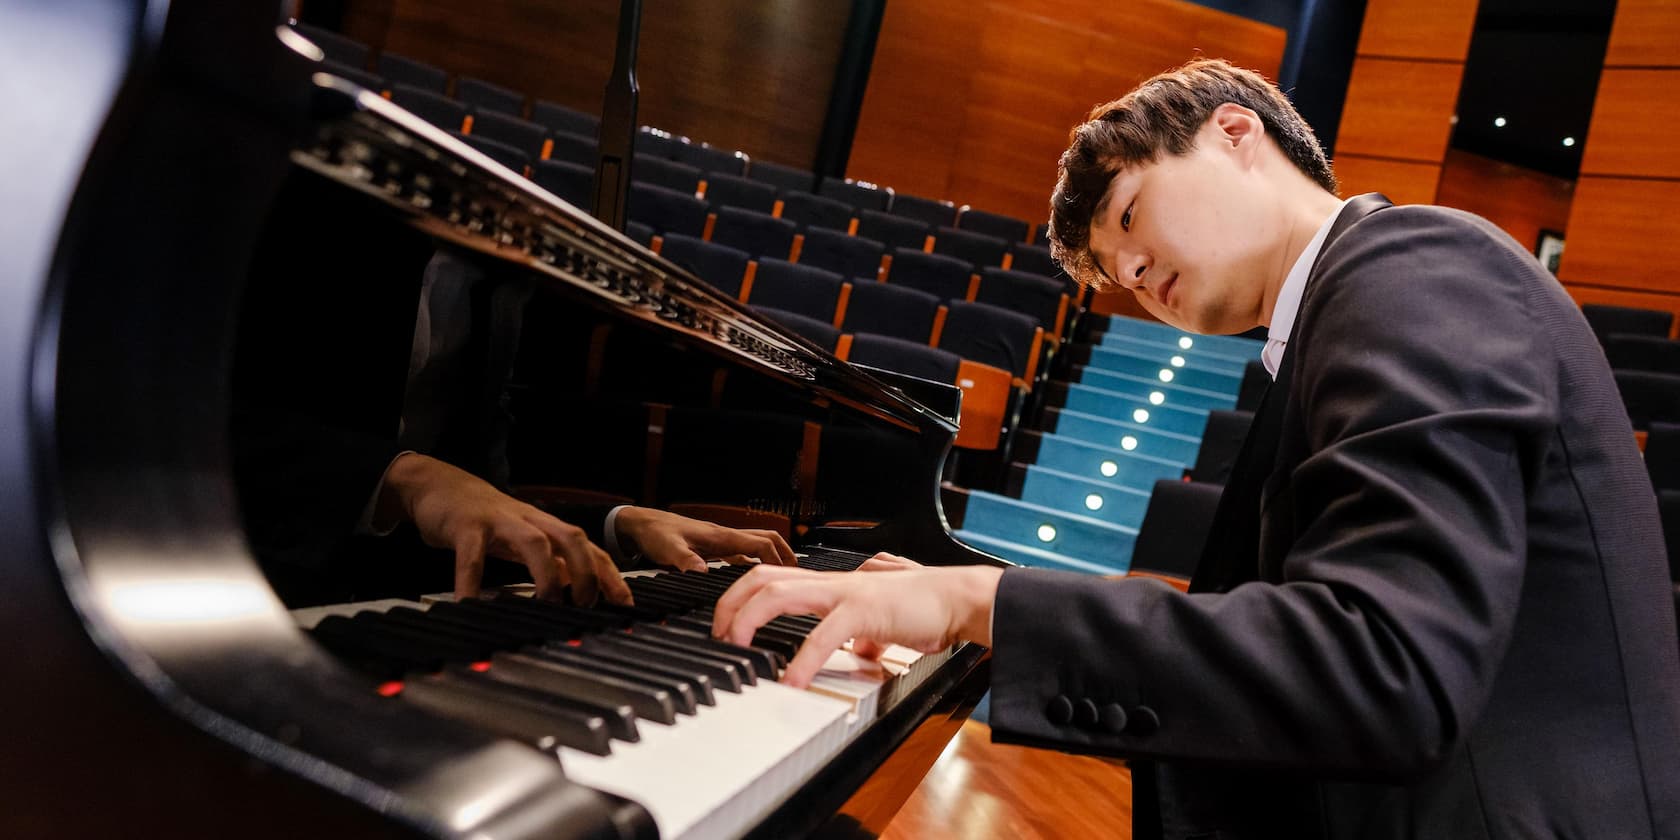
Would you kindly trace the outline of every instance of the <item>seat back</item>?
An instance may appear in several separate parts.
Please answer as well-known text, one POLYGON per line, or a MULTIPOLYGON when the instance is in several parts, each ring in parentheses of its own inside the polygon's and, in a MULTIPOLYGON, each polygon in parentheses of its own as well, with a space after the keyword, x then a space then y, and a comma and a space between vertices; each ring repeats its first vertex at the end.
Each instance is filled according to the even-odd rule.
POLYGON ((736 150, 718 148, 706 143, 683 143, 676 147, 676 159, 694 166, 703 172, 715 172, 738 176, 743 174, 747 168, 748 158, 744 153, 736 150))
POLYGON ((852 338, 847 360, 853 363, 866 365, 938 382, 951 383, 956 381, 961 359, 957 354, 921 343, 889 336, 870 333, 856 333, 852 338))
POLYGON ((859 280, 853 283, 842 326, 847 332, 880 334, 927 345, 931 339, 941 300, 937 297, 924 291, 904 286, 859 280))
POLYGON ((1680 424, 1660 421, 1650 423, 1644 455, 1645 463, 1653 486, 1658 490, 1680 490, 1680 424))
POLYGON ((1652 422, 1680 422, 1680 375, 1632 370, 1615 370, 1614 377, 1634 429, 1647 429, 1652 422))
POLYGON ((325 69, 330 73, 345 79, 376 93, 386 90, 387 82, 377 74, 358 67, 344 64, 331 59, 322 62, 325 69))
POLYGON ((1606 356, 1613 368, 1643 370, 1670 373, 1680 373, 1680 342, 1657 336, 1620 333, 1608 335, 1605 345, 1606 356))
POLYGON ((855 208, 845 201, 798 191, 784 191, 779 195, 782 206, 780 217, 794 222, 805 228, 825 228, 847 232, 856 213, 855 208))
POLYGON ((917 220, 896 216, 876 210, 860 209, 857 214, 858 224, 855 234, 881 242, 889 250, 900 248, 922 250, 932 230, 931 226, 917 220))
POLYGON ((1049 333, 1060 335, 1060 320, 1064 317, 1067 303, 1062 284, 1057 281, 1037 275, 997 268, 987 268, 982 271, 982 278, 975 300, 1032 316, 1049 333))
POLYGON ((774 186, 739 176, 712 172, 706 174, 706 189, 704 198, 715 207, 732 206, 767 214, 773 212, 778 193, 774 186))
POLYGON ((575 163, 551 159, 536 161, 533 165, 532 179, 539 186, 565 201, 586 212, 590 212, 593 204, 593 170, 575 163))
POLYGON ((696 194, 702 176, 698 169, 690 165, 649 154, 637 152, 634 156, 631 172, 633 180, 641 183, 654 184, 691 195, 696 194))
POLYGON ((952 201, 944 200, 936 200, 905 193, 896 193, 889 211, 892 214, 920 221, 934 227, 954 225, 957 217, 957 208, 952 201))
POLYGON ((753 159, 746 174, 749 178, 773 185, 779 190, 795 190, 808 192, 812 189, 815 181, 813 173, 807 170, 759 159, 753 159))
POLYGON ((468 108, 460 103, 433 92, 399 83, 393 83, 390 88, 392 102, 435 126, 450 131, 461 131, 465 121, 470 112, 468 108))
POLYGON ((378 72, 390 82, 406 84, 415 88, 427 90, 441 95, 446 92, 448 75, 443 69, 422 61, 387 51, 380 54, 377 63, 378 72))
POLYGON ((320 47, 328 59, 353 68, 365 69, 368 63, 369 47, 361 42, 339 33, 308 24, 300 23, 294 26, 295 30, 320 47))
POLYGON ((719 208, 711 237, 712 241, 742 250, 756 257, 769 257, 784 259, 790 256, 798 227, 791 221, 735 207, 719 208))
POLYGON ((956 257, 970 263, 977 270, 984 267, 1001 265, 1009 244, 1007 240, 995 236, 947 227, 935 228, 934 253, 956 257))
POLYGON ((891 202, 892 194, 891 189, 883 189, 872 184, 828 176, 824 176, 820 181, 817 191, 819 195, 835 198, 861 210, 866 209, 881 211, 886 211, 891 202))
POLYGON ((753 306, 754 311, 766 318, 779 324, 831 353, 836 349, 841 332, 829 323, 798 313, 765 306, 753 306))
POLYGON ((595 138, 563 132, 556 132, 551 135, 550 159, 566 161, 594 169, 598 162, 598 145, 595 138))
POLYGON ((469 135, 458 132, 452 132, 456 137, 497 162, 518 174, 524 175, 530 164, 531 156, 520 149, 503 142, 479 135, 469 135))
POLYGON ((955 300, 947 303, 948 312, 937 346, 951 351, 964 358, 1007 370, 1016 378, 1030 382, 1036 365, 1037 345, 1042 331, 1030 317, 986 304, 955 300))
POLYGON ((942 300, 966 300, 974 270, 968 262, 957 258, 904 248, 895 249, 886 278, 887 282, 925 291, 942 300))
POLYGON ((539 99, 532 106, 531 120, 555 132, 566 132, 587 137, 596 137, 599 133, 599 117, 549 101, 539 99))
POLYGON ((485 137, 507 144, 524 152, 533 159, 540 158, 548 139, 548 130, 541 125, 502 113, 488 111, 479 113, 474 117, 471 135, 485 137))
POLYGON ((704 234, 708 213, 708 204, 691 194, 647 183, 632 183, 627 210, 630 218, 648 225, 658 234, 678 233, 698 237, 704 234))
POLYGON ((481 111, 494 111, 515 116, 523 116, 525 94, 478 78, 461 76, 456 79, 455 98, 459 101, 468 104, 481 111))
POLYGON ((649 154, 670 159, 674 159, 676 148, 681 141, 669 132, 648 126, 641 126, 633 142, 634 153, 649 154))
POLYGON ((1200 559, 1223 489, 1220 485, 1160 479, 1155 484, 1133 548, 1130 570, 1164 575, 1186 581, 1191 578, 1200 559))
POLYGON ((807 227, 804 232, 804 238, 798 262, 835 271, 845 277, 868 281, 877 280, 884 250, 880 242, 864 237, 848 235, 840 231, 823 227, 807 227))
POLYGON ((834 322, 844 280, 839 275, 816 267, 788 262, 780 259, 764 258, 759 261, 747 302, 755 306, 762 306, 803 315, 829 323, 834 322))
POLYGON ((1583 314, 1602 344, 1606 344, 1610 335, 1619 333, 1643 335, 1666 338, 1670 334, 1674 317, 1673 312, 1596 304, 1582 305, 1583 314))
POLYGON ((688 235, 672 233, 665 236, 661 248, 661 256, 696 275, 723 294, 731 298, 739 298, 750 258, 745 252, 688 235))
POLYGON ((972 208, 964 207, 956 225, 958 228, 1000 238, 1008 242, 1026 242, 1031 227, 1026 221, 1013 217, 972 208))
POLYGON ((1203 432, 1195 463, 1190 473, 1192 481, 1223 485, 1228 481, 1237 456, 1252 424, 1254 415, 1252 411, 1216 411, 1210 411, 1203 432))

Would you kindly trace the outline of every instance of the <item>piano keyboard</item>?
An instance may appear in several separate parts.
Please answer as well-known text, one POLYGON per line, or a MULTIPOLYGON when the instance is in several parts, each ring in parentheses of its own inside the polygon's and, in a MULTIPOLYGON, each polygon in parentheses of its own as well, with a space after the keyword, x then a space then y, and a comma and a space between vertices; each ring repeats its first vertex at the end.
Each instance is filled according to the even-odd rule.
MULTIPOLYGON (((780 685, 779 675, 817 621, 816 616, 784 616, 771 622, 744 648, 710 639, 711 607, 728 586, 750 569, 719 565, 705 573, 653 571, 627 573, 635 607, 604 605, 586 609, 531 599, 528 592, 504 591, 492 598, 458 603, 445 594, 412 601, 396 599, 295 610, 292 617, 324 647, 371 677, 376 691, 476 725, 554 755, 570 780, 634 800, 650 811, 664 838, 723 838, 739 836, 754 826, 946 660, 951 652, 927 655, 893 645, 874 663, 839 650, 806 691, 780 685)), ((799 556, 803 567, 838 572, 854 570, 867 555, 812 548, 799 556)))

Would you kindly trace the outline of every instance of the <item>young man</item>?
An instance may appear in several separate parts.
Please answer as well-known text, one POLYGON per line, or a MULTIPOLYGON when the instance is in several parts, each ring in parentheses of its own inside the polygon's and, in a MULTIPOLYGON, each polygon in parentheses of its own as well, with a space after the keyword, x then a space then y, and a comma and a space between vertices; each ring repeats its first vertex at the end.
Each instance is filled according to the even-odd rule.
POLYGON ((738 642, 779 612, 815 611, 827 616, 785 677, 802 684, 846 638, 936 649, 961 638, 994 646, 993 730, 999 740, 1134 758, 1136 837, 1680 838, 1680 660, 1655 502, 1603 354, 1566 292, 1518 245, 1483 219, 1436 207, 1394 207, 1375 194, 1338 202, 1332 172, 1310 131, 1273 85, 1220 61, 1199 61, 1149 80, 1075 129, 1052 204, 1053 251, 1077 278, 1094 286, 1130 288, 1153 315, 1188 330, 1229 333, 1264 324, 1271 334, 1263 358, 1275 378, 1232 476, 1189 595, 1148 579, 1106 581, 1041 569, 919 568, 839 577, 771 567, 749 573, 718 605, 714 632, 738 642))

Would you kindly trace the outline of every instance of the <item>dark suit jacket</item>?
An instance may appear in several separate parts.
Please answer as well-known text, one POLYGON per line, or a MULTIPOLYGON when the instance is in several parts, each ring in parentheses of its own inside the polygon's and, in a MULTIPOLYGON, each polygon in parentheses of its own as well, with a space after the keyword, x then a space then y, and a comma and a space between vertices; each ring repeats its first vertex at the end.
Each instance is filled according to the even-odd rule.
POLYGON ((1497 228, 1468 214, 1435 207, 1391 207, 1379 196, 1364 196, 1345 207, 1311 274, 1285 358, 1226 494, 1191 595, 1145 579, 1096 584, 1088 577, 1027 568, 1005 572, 996 599, 993 724, 998 740, 1136 758, 1137 837, 1680 838, 1680 664, 1656 507, 1606 362, 1578 309, 1551 276, 1497 228))

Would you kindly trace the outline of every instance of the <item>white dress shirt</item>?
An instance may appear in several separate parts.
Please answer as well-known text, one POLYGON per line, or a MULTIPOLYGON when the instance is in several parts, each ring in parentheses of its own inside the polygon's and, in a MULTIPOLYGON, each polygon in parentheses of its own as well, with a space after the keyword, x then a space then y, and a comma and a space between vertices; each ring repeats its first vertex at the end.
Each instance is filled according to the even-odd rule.
POLYGON ((1326 219, 1294 264, 1280 288, 1274 307, 1268 333, 1268 339, 1260 358, 1268 373, 1275 379, 1290 336, 1307 279, 1330 230, 1346 204, 1345 199, 1337 210, 1326 219))

